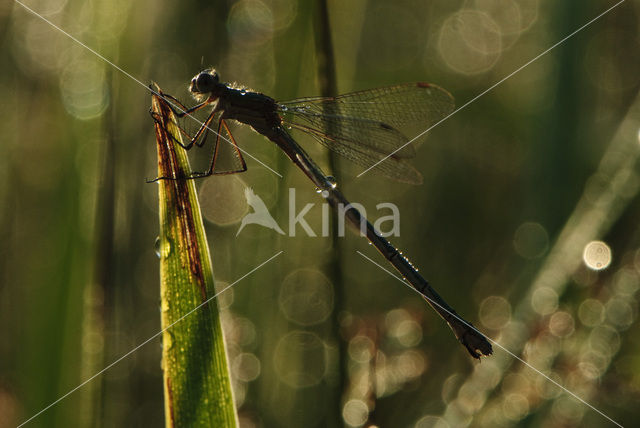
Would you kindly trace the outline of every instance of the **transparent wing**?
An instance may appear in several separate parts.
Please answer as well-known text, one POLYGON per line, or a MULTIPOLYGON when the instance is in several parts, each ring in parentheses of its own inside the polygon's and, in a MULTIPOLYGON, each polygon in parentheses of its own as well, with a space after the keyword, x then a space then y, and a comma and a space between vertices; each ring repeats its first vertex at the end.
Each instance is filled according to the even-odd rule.
POLYGON ((312 136, 321 143, 340 155, 358 165, 368 168, 375 165, 374 171, 385 176, 395 180, 412 184, 422 184, 422 175, 411 165, 407 159, 400 158, 394 155, 390 156, 386 153, 371 150, 356 144, 332 144, 325 133, 319 132, 313 128, 295 124, 291 124, 291 127, 306 133, 312 136))
POLYGON ((418 125, 420 130, 425 130, 452 112, 454 108, 454 98, 445 90, 435 85, 423 83, 411 83, 356 92, 334 97, 322 97, 298 99, 278 103, 285 124, 309 133, 330 149, 365 167, 371 166, 392 153, 391 158, 397 161, 394 166, 390 161, 386 174, 381 164, 376 166, 377 170, 387 175, 400 167, 409 165, 400 160, 415 156, 415 151, 412 144, 405 144, 410 140, 398 129, 410 124, 418 125))

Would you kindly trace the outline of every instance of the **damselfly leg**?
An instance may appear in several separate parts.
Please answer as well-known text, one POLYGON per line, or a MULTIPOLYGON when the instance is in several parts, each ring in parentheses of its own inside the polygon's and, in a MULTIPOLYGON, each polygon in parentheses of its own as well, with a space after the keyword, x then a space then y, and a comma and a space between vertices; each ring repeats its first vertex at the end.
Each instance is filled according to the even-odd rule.
MULTIPOLYGON (((200 125, 197 131, 193 133, 187 130, 184 122, 191 121, 195 123, 199 121, 190 115, 213 103, 210 102, 200 103, 189 109, 176 98, 168 94, 160 93, 159 95, 163 98, 177 119, 183 119, 182 123, 174 123, 180 133, 189 143, 185 143, 171 132, 167 132, 171 139, 187 151, 195 145, 199 147, 204 147, 212 133, 216 137, 212 145, 211 156, 207 170, 202 172, 196 171, 192 172, 186 179, 192 179, 206 177, 213 175, 221 175, 238 173, 246 171, 246 163, 226 121, 221 116, 215 106, 200 125), (217 131, 213 131, 211 126, 217 116, 218 120, 217 131)), ((159 117, 152 112, 153 119, 162 126, 166 128, 168 119, 159 117)), ((157 177, 150 182, 164 179, 177 179, 173 177, 157 177)))

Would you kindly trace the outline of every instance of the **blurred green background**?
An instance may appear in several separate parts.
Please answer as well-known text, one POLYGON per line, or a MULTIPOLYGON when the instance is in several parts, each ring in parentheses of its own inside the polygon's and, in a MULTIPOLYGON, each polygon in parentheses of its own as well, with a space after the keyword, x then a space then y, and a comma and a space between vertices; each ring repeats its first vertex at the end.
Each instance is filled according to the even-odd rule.
MULTIPOLYGON (((506 353, 503 346, 617 422, 631 427, 640 417, 640 341, 637 298, 640 285, 639 173, 640 53, 638 2, 628 0, 438 125, 420 145, 414 164, 425 177, 423 186, 398 185, 372 173, 356 178, 361 169, 339 161, 335 174, 346 197, 365 206, 372 220, 389 213, 375 208, 380 201, 396 203, 401 213, 400 236, 393 239, 449 303, 495 341, 494 356, 475 363, 421 298, 357 253, 356 249, 386 267, 384 259, 354 233, 337 240, 321 236, 322 204, 313 187, 271 143, 246 128, 233 133, 244 149, 286 177, 282 180, 251 158, 246 173, 199 181, 218 288, 233 282, 282 249, 284 254, 219 296, 241 427, 380 426, 384 427, 613 426, 612 422, 506 353), (296 190, 296 213, 307 203, 316 203, 305 217, 318 236, 311 237, 299 226, 294 238, 251 224, 235 237, 247 208, 243 190, 248 185, 260 196, 285 232, 289 221, 289 188, 296 190)), ((158 263, 153 246, 158 232, 156 185, 144 182, 157 174, 148 82, 152 82, 189 104, 187 83, 204 66, 216 66, 223 80, 237 82, 281 100, 319 94, 324 56, 317 54, 319 5, 314 1, 274 0, 208 1, 119 1, 29 0, 25 4, 130 74, 121 72, 11 0, 0 5, 0 240, 0 427, 16 426, 91 377, 89 381, 26 426, 162 426, 164 422, 159 338, 94 378, 95 374, 160 330, 158 263)), ((611 1, 492 0, 374 1, 328 1, 339 93, 403 82, 430 81, 450 90, 461 107, 615 4, 611 1)), ((301 142, 326 170, 330 159, 311 138, 301 142)))

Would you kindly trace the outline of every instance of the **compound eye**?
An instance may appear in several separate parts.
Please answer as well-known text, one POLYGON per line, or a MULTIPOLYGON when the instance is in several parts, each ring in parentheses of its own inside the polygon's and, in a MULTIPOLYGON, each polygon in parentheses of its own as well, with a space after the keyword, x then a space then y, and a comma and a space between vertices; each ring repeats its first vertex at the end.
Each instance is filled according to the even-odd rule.
POLYGON ((198 74, 197 78, 196 87, 201 91, 205 92, 211 90, 213 86, 218 82, 217 75, 215 76, 206 72, 198 74))

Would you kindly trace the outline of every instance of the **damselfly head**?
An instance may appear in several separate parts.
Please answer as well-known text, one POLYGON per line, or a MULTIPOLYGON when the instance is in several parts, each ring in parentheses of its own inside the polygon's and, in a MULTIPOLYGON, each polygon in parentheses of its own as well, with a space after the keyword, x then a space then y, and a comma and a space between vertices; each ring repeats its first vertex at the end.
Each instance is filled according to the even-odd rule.
POLYGON ((217 72, 213 69, 207 69, 202 71, 192 78, 189 89, 189 91, 195 95, 200 94, 204 94, 209 93, 214 91, 219 82, 219 77, 217 72))

